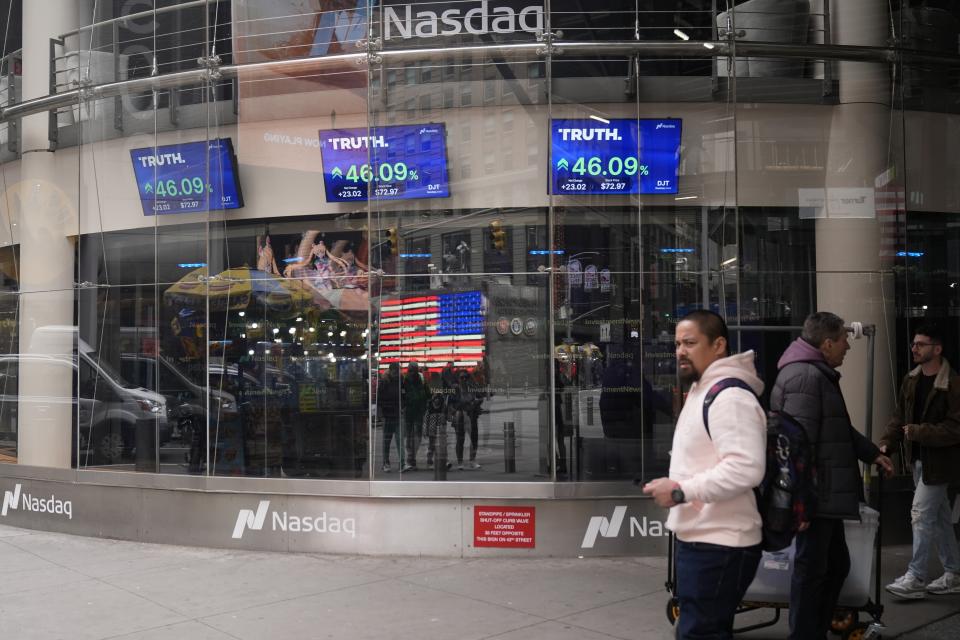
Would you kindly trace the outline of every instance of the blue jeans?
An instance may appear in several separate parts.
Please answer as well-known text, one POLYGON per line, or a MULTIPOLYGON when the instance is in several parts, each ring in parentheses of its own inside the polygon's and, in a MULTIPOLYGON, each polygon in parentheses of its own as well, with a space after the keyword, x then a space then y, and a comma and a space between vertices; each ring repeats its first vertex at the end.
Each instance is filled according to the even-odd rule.
POLYGON ((840 519, 813 518, 809 528, 796 536, 796 551, 791 586, 789 613, 790 630, 789 639, 794 640, 825 640, 843 584, 850 570, 850 560, 845 538, 844 521, 840 519))
POLYGON ((678 540, 676 550, 677 597, 679 601, 680 613, 677 625, 677 638, 681 640, 726 640, 732 638, 732 634, 735 612, 754 577, 761 557, 760 545, 739 548, 703 543, 689 543, 678 540))
POLYGON ((913 542, 913 555, 907 570, 921 581, 927 582, 927 568, 932 544, 936 544, 940 561, 945 571, 960 573, 960 553, 952 522, 952 514, 947 484, 927 485, 922 481, 922 464, 918 460, 914 465, 913 474, 915 490, 911 511, 913 542))

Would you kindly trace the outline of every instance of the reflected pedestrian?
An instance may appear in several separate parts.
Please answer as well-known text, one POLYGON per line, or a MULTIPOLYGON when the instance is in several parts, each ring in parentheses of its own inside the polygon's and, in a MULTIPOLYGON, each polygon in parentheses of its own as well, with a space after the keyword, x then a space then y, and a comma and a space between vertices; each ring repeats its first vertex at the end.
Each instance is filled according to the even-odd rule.
POLYGON ((423 433, 423 423, 428 401, 430 397, 430 390, 419 371, 418 363, 410 363, 403 380, 403 389, 404 438, 407 457, 401 471, 412 471, 417 469, 416 459, 423 433))
POLYGON ((390 446, 395 437, 399 464, 402 468, 404 460, 403 444, 398 436, 398 431, 400 419, 400 390, 399 363, 391 363, 386 373, 380 380, 377 387, 377 411, 383 419, 383 461, 381 471, 386 472, 391 472, 390 459, 390 446))

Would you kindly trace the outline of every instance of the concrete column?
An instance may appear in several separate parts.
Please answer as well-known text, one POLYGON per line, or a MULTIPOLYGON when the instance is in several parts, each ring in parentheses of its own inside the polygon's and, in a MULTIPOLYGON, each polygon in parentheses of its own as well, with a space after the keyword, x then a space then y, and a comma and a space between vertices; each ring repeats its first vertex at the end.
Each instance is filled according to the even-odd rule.
MULTIPOLYGON (((877 325, 874 374, 873 431, 875 440, 891 410, 895 394, 890 352, 895 316, 893 274, 881 272, 880 249, 880 226, 873 198, 876 178, 900 158, 900 150, 891 148, 891 120, 898 117, 890 103, 890 70, 887 64, 840 62, 837 66, 840 102, 833 110, 825 183, 826 195, 823 218, 816 222, 817 309, 833 311, 849 322, 856 321, 877 325), (852 204, 861 197, 865 197, 864 202, 852 204)), ((845 45, 884 46, 888 35, 888 10, 872 0, 832 0, 833 43, 845 45)), ((854 425, 862 431, 866 422, 867 340, 851 341, 853 347, 841 369, 843 390, 854 425)))
MULTIPOLYGON (((23 118, 22 133, 20 243, 21 260, 20 339, 21 360, 19 378, 18 460, 20 464, 55 467, 69 467, 71 462, 71 435, 73 424, 74 368, 62 365, 62 359, 72 360, 75 335, 73 282, 76 238, 78 231, 76 194, 69 195, 57 185, 74 183, 62 178, 64 172, 77 171, 76 161, 64 163, 49 150, 47 114, 38 114, 23 118), (57 356, 52 364, 30 356, 40 354, 57 356)), ((23 2, 23 99, 28 100, 49 94, 50 38, 78 27, 79 5, 72 0, 45 0, 45 2, 23 2)))

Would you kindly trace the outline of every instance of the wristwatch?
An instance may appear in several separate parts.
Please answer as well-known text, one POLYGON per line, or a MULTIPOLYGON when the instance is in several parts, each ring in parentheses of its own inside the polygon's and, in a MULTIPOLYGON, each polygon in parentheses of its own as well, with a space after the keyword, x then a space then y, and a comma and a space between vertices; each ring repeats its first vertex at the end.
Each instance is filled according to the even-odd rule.
POLYGON ((681 504, 685 502, 685 495, 683 491, 679 486, 671 491, 671 499, 677 504, 681 504))

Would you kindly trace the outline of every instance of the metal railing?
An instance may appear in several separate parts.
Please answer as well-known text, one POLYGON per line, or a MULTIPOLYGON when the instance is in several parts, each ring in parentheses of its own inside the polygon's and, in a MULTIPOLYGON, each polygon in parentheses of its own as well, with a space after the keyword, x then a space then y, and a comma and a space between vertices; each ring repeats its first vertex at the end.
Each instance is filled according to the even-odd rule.
MULTIPOLYGON (((0 109, 10 107, 21 101, 22 97, 19 81, 22 61, 22 50, 17 50, 0 58, 0 109)), ((0 145, 5 141, 8 151, 17 154, 19 147, 19 119, 12 119, 8 120, 0 120, 0 145)))
MULTIPOLYGON (((217 29, 230 25, 211 23, 210 12, 218 13, 221 6, 230 6, 226 0, 190 0, 179 4, 118 16, 76 29, 50 39, 50 95, 73 95, 74 89, 80 93, 78 98, 50 112, 50 139, 52 146, 58 143, 58 130, 66 123, 95 119, 91 115, 103 109, 109 118, 112 111, 112 127, 123 133, 125 116, 133 107, 124 104, 124 96, 135 92, 125 92, 113 96, 113 103, 110 107, 95 103, 99 99, 86 91, 93 86, 118 83, 139 78, 168 75, 197 67, 198 60, 217 50, 219 45, 230 36, 217 40, 217 29), (177 27, 162 32, 155 20, 172 14, 176 15, 177 27)), ((205 101, 212 83, 205 81, 191 86, 182 84, 169 87, 162 96, 153 89, 144 90, 143 96, 154 111, 163 107, 167 112, 171 125, 177 125, 180 106, 192 92, 195 103, 205 101)), ((212 93, 214 99, 229 97, 230 89, 218 90, 212 93)))
MULTIPOLYGON (((559 33, 529 41, 447 47, 385 48, 379 39, 356 41, 357 52, 239 64, 222 64, 213 54, 219 40, 209 38, 209 21, 202 26, 203 38, 191 40, 180 46, 203 46, 206 54, 190 64, 196 67, 162 73, 155 54, 148 77, 123 78, 117 29, 126 21, 215 5, 203 0, 194 0, 175 5, 106 20, 51 38, 50 95, 21 102, 9 94, 0 110, 0 123, 12 123, 26 115, 47 112, 51 114, 50 136, 53 143, 57 142, 57 110, 74 109, 92 101, 114 98, 114 128, 123 131, 122 96, 210 86, 221 83, 274 78, 278 75, 317 74, 346 68, 367 69, 396 67, 413 62, 442 63, 451 56, 468 60, 542 61, 596 57, 702 59, 761 57, 765 58, 824 61, 825 86, 830 79, 829 61, 838 60, 893 64, 901 61, 920 62, 948 67, 960 67, 960 56, 945 53, 906 51, 893 47, 838 46, 829 43, 829 10, 813 16, 822 22, 819 32, 825 44, 754 41, 736 27, 736 15, 751 15, 739 10, 731 11, 731 29, 718 28, 716 1, 712 10, 695 12, 697 33, 710 31, 711 40, 683 39, 675 34, 676 40, 641 40, 640 16, 637 12, 635 39, 608 41, 566 39, 559 33), (88 73, 78 70, 86 51, 88 72, 94 51, 108 53, 113 57, 112 81, 92 82, 88 73), (63 82, 66 59, 73 54, 77 62, 76 77, 72 82, 63 82), (105 45, 92 46, 98 30, 109 29, 111 36, 105 45), (77 42, 77 51, 68 51, 68 44, 77 42), (88 47, 79 46, 88 38, 88 47)), ((170 99, 171 112, 175 112, 176 99, 170 99)), ((175 60, 176 65, 183 66, 187 61, 175 60)))

